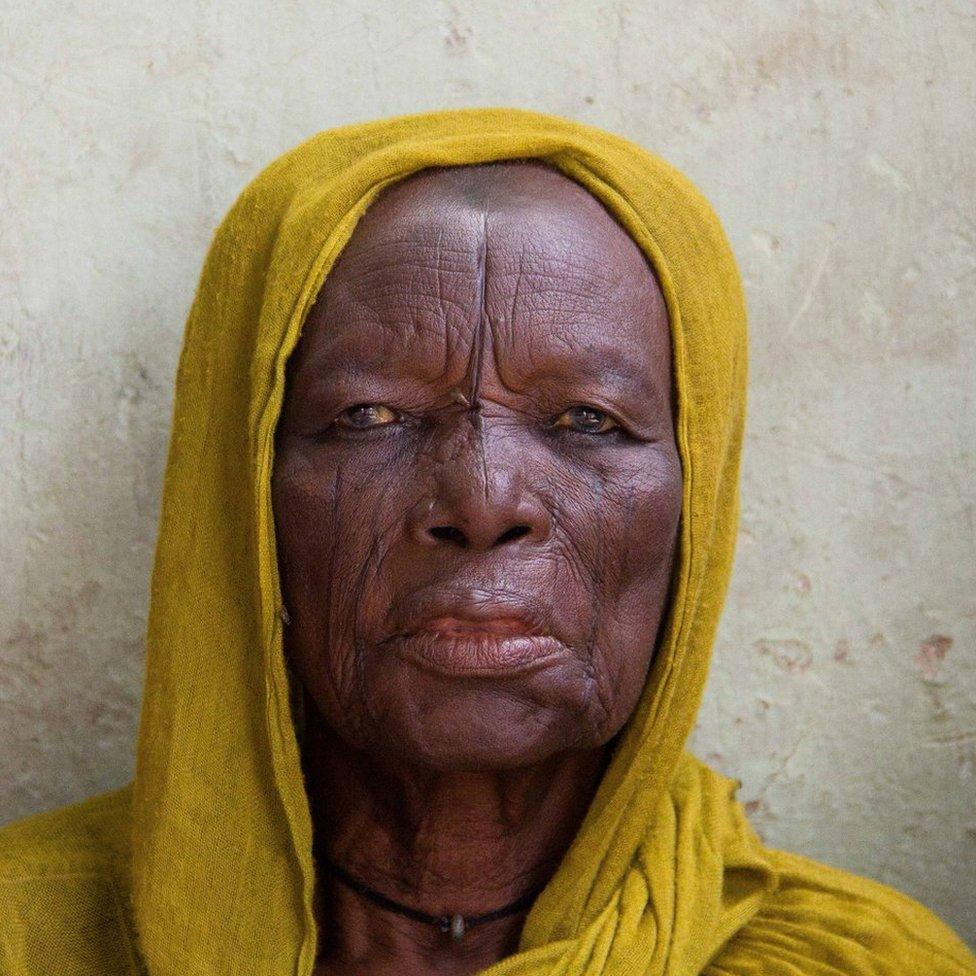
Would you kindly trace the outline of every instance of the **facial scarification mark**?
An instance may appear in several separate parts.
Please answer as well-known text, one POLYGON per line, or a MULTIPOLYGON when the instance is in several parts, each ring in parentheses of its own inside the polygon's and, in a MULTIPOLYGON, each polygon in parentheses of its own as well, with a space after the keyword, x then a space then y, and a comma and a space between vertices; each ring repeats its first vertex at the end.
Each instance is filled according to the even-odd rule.
MULTIPOLYGON (((403 521, 400 512, 395 512, 388 521, 376 525, 369 546, 367 556, 362 562, 357 575, 356 592, 360 594, 367 593, 382 577, 383 564, 393 545, 398 530, 403 521)), ((363 720, 357 726, 357 736, 366 736, 366 720, 375 728, 382 727, 382 717, 375 709, 367 678, 367 659, 370 646, 369 636, 363 631, 359 617, 360 600, 354 604, 353 631, 354 652, 352 661, 358 693, 364 706, 363 720)), ((384 491, 391 491, 396 476, 392 471, 384 491)))
MULTIPOLYGON (((467 401, 474 436, 478 438, 478 446, 481 457, 483 487, 485 502, 488 503, 489 479, 484 445, 482 407, 479 396, 483 366, 483 346, 489 327, 486 299, 487 289, 488 212, 487 203, 482 203, 482 219, 481 236, 477 272, 477 318, 471 354, 471 364, 468 375, 470 379, 470 392, 467 401)), ((464 394, 461 392, 459 402, 464 402, 464 394)))
POLYGON ((585 644, 587 655, 596 678, 595 691, 604 720, 610 713, 609 690, 604 682, 609 679, 605 669, 596 667, 595 659, 599 651, 598 635, 602 621, 602 606, 597 581, 603 579, 606 538, 601 501, 604 487, 602 479, 598 473, 593 476, 594 507, 598 531, 593 571, 584 577, 585 583, 589 590, 593 611, 585 644))
MULTIPOLYGON (((337 578, 336 567, 337 545, 333 544, 329 551, 329 555, 326 600, 325 633, 330 640, 334 632, 335 608, 337 604, 333 596, 334 582, 337 578)), ((338 466, 331 490, 329 506, 332 516, 333 530, 338 538, 343 524, 341 515, 341 501, 343 497, 343 488, 344 466, 338 466)), ((328 667, 327 674, 337 701, 341 701, 341 686, 332 669, 328 667)))

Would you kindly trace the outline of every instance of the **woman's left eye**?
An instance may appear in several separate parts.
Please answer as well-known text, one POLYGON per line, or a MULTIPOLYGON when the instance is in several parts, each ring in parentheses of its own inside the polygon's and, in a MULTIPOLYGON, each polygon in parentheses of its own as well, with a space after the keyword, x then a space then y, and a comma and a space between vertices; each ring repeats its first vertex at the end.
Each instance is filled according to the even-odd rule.
POLYGON ((586 405, 578 405, 567 410, 557 418, 553 425, 557 427, 568 427, 579 432, 593 434, 602 434, 619 427, 610 415, 594 407, 586 405), (569 418, 567 422, 561 422, 565 418, 569 418))
POLYGON ((354 429, 367 429, 385 425, 397 419, 398 414, 387 406, 381 404, 363 403, 351 406, 338 415, 337 422, 342 427, 354 429))

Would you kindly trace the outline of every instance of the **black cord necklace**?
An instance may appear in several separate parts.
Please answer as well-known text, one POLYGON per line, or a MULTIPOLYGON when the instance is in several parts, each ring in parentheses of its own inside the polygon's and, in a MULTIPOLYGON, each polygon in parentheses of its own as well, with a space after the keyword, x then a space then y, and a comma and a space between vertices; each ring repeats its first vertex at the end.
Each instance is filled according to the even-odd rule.
POLYGON ((530 906, 545 885, 539 887, 506 906, 481 915, 465 917, 458 913, 441 915, 432 915, 401 904, 386 896, 370 888, 362 882, 354 878, 328 858, 318 854, 316 860, 325 867, 339 880, 356 892, 383 908, 409 918, 436 926, 442 932, 451 934, 453 940, 460 941, 469 928, 491 921, 514 914, 530 906))

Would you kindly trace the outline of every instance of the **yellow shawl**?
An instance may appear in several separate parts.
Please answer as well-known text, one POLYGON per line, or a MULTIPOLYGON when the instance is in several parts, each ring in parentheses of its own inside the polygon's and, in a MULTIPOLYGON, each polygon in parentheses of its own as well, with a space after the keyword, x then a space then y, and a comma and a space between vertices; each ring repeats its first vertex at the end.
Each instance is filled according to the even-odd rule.
POLYGON ((189 318, 180 362, 151 596, 146 681, 135 779, 122 789, 19 822, 0 832, 0 972, 14 976, 110 976, 145 973, 155 976, 310 976, 314 958, 312 830, 290 710, 269 488, 275 426, 282 401, 284 366, 306 311, 357 221, 381 188, 420 169, 520 157, 545 159, 594 194, 618 218, 656 267, 670 312, 678 402, 677 438, 685 476, 676 585, 662 639, 644 690, 573 844, 527 918, 518 951, 482 976, 679 976, 749 974, 975 974, 976 962, 957 938, 923 907, 886 887, 761 846, 734 797, 735 786, 682 751, 697 711, 733 556, 746 382, 746 314, 739 276, 725 236, 711 208, 689 181, 664 161, 623 138, 556 116, 501 108, 446 111, 393 118, 321 132, 274 161, 246 187, 214 234, 189 318))

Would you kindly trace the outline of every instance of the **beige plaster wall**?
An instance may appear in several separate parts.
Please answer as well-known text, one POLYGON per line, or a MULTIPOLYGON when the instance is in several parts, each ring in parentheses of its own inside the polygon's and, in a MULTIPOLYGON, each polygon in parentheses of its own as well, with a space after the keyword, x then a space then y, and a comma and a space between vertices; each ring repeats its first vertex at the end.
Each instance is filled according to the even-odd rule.
POLYGON ((723 218, 745 275, 752 322, 751 399, 738 562, 695 745, 702 756, 741 780, 755 824, 769 842, 880 878, 924 900, 976 944, 976 230, 976 14, 971 0, 769 0, 505 2, 242 0, 102 1, 2 0, 0 54, 0 820, 8 820, 123 784, 131 775, 139 705, 147 589, 180 335, 210 234, 238 191, 266 162, 317 130, 374 117, 448 106, 513 104, 572 116, 626 134, 674 162, 700 184, 723 218))

